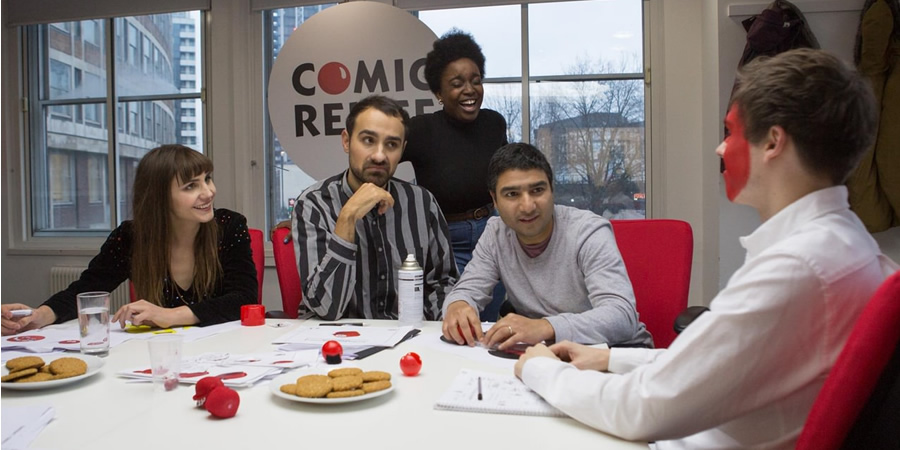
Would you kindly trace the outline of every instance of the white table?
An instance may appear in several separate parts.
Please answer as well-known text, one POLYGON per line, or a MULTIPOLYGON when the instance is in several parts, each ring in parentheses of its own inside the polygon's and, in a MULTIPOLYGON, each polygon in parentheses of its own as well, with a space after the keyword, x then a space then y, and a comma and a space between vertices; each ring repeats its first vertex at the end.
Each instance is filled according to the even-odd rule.
MULTIPOLYGON (((127 383, 115 373, 149 362, 145 341, 129 341, 112 349, 100 373, 78 383, 47 391, 24 391, 2 390, 3 407, 49 402, 55 408, 56 417, 32 444, 34 448, 61 450, 68 449, 224 449, 337 448, 360 449, 525 449, 582 448, 603 449, 647 449, 646 444, 623 441, 592 429, 570 418, 537 417, 434 410, 433 404, 448 387, 461 368, 467 368, 509 374, 510 370, 443 351, 425 343, 422 338, 440 332, 440 322, 425 324, 423 335, 355 363, 366 370, 383 370, 392 373, 395 391, 381 397, 353 403, 326 405, 292 402, 272 395, 268 382, 239 390, 241 401, 237 416, 219 421, 192 402, 193 385, 183 385, 170 392, 155 392, 150 383, 127 383), (404 377, 399 368, 399 357, 410 351, 418 352, 423 360, 423 370, 417 377, 404 377)), ((245 353, 274 351, 273 339, 299 326, 303 321, 268 319, 267 326, 247 327, 185 344, 185 356, 217 351, 245 353), (269 326, 277 321, 290 325, 278 328, 269 326)), ((368 325, 396 326, 396 322, 366 321, 368 325)))

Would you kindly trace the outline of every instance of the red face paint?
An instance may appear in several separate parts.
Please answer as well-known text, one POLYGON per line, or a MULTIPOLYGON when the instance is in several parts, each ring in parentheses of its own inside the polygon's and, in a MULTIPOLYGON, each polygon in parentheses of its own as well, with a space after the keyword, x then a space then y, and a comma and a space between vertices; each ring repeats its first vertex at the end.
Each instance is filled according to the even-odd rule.
POLYGON ((729 200, 734 201, 746 185, 749 178, 750 164, 749 144, 745 137, 743 120, 737 105, 733 105, 726 116, 725 125, 728 131, 724 140, 725 148, 723 154, 725 169, 723 173, 726 189, 726 193, 729 200))

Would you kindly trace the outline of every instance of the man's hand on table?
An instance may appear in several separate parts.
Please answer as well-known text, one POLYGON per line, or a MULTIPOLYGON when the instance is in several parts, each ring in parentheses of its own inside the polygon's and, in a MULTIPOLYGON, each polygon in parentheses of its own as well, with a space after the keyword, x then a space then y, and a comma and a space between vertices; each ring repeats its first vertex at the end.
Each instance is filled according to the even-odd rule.
POLYGON ((478 342, 483 340, 483 334, 480 319, 477 311, 464 301, 456 301, 450 304, 444 317, 442 325, 442 332, 444 337, 462 345, 474 346, 478 342))

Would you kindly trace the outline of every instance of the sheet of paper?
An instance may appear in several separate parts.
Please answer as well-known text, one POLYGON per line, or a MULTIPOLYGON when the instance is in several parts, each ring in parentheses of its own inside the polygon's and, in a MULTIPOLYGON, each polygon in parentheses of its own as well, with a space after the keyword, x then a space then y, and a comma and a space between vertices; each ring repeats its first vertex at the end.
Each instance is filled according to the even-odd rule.
MULTIPOLYGON (((4 336, 0 342, 0 347, 4 350, 21 350, 38 353, 45 353, 58 350, 80 351, 80 334, 78 328, 77 321, 70 321, 65 323, 54 325, 9 336, 4 336)), ((114 333, 113 329, 118 325, 111 325, 110 342, 112 348, 132 338, 127 335, 114 333)))
POLYGON ((420 342, 427 346, 440 351, 457 355, 465 358, 499 367, 513 369, 516 362, 514 359, 507 359, 495 356, 488 353, 488 349, 479 344, 474 347, 445 342, 440 339, 441 332, 430 332, 420 334, 420 342))
POLYGON ((2 449, 28 449, 31 443, 54 417, 56 411, 48 404, 37 404, 28 406, 12 407, 7 406, 2 409, 2 445, 2 449))
POLYGON ((164 334, 178 334, 184 336, 184 342, 192 342, 200 339, 236 329, 240 327, 240 321, 232 321, 219 324, 202 327, 198 326, 193 326, 173 327, 164 329, 154 328, 147 326, 134 326, 128 323, 124 329, 113 323, 110 329, 111 339, 118 338, 126 340, 131 339, 149 339, 157 335, 164 334))
MULTIPOLYGON (((279 374, 285 371, 310 365, 318 361, 318 351, 311 350, 294 352, 277 352, 250 354, 206 353, 183 359, 179 377, 179 382, 192 384, 207 376, 217 376, 222 378, 224 384, 231 386, 246 386, 254 383, 264 378, 279 374)), ((121 371, 117 374, 122 377, 149 380, 153 378, 149 366, 142 366, 121 371)))
POLYGON ((409 326, 388 328, 384 327, 346 326, 334 327, 328 326, 301 327, 274 340, 273 344, 296 344, 293 348, 298 349, 304 346, 311 349, 319 349, 326 342, 330 340, 338 341, 344 349, 377 346, 393 347, 402 340, 405 335, 410 332, 413 328, 409 326))

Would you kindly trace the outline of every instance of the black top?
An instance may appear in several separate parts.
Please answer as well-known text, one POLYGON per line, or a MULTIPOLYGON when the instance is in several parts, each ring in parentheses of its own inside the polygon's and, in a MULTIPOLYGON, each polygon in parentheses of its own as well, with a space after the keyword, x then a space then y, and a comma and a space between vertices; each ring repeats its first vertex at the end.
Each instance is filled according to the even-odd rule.
MULTIPOLYGON (((172 288, 174 283, 167 279, 164 284, 163 306, 169 308, 187 305, 198 319, 200 325, 208 325, 240 319, 240 309, 243 304, 257 304, 257 286, 256 270, 251 254, 250 239, 245 217, 238 213, 224 209, 216 209, 214 219, 218 225, 218 256, 223 269, 222 279, 218 280, 211 296, 203 301, 194 298, 193 289, 184 290, 172 288)), ((131 276, 133 240, 133 226, 130 220, 124 222, 112 232, 101 248, 100 253, 92 259, 87 269, 81 274, 80 279, 72 283, 64 290, 54 295, 43 303, 56 313, 58 323, 77 318, 76 297, 78 293, 93 291, 112 291, 131 276)))
POLYGON ((502 115, 490 109, 481 109, 475 121, 466 123, 455 120, 442 111, 416 116, 410 119, 408 143, 401 160, 412 162, 416 175, 416 183, 431 191, 444 214, 458 214, 492 203, 487 184, 488 164, 495 151, 508 143, 506 132, 506 122, 502 115))

